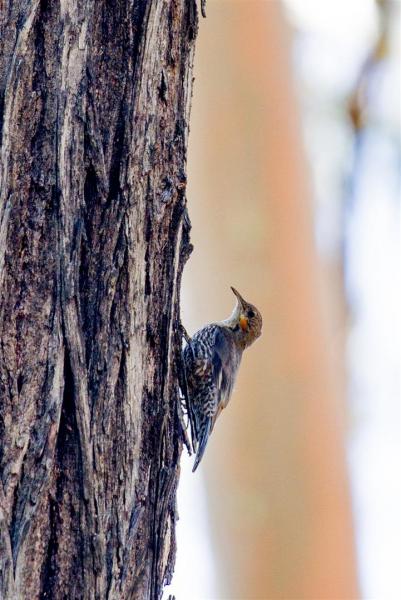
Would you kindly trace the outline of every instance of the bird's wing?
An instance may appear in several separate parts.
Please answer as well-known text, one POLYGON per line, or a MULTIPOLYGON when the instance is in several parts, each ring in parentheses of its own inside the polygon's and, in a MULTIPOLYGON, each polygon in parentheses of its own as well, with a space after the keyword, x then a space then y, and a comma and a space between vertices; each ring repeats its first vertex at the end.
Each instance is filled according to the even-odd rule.
POLYGON ((218 415, 227 404, 233 385, 235 374, 233 368, 232 353, 233 349, 228 338, 218 325, 213 325, 195 335, 193 339, 184 350, 184 359, 188 386, 189 400, 188 412, 190 420, 194 449, 197 453, 193 470, 195 470, 203 455, 208 439, 218 415))
POLYGON ((235 349, 233 340, 227 336, 221 328, 217 328, 215 336, 214 350, 212 360, 218 395, 218 407, 221 410, 227 406, 232 390, 234 383, 238 365, 237 365, 235 349))

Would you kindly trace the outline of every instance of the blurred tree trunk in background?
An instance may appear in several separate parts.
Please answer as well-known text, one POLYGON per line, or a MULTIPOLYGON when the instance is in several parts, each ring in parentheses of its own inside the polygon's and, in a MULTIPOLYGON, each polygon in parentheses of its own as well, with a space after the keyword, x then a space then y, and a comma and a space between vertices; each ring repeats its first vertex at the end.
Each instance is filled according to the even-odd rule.
POLYGON ((101 0, 5 2, 0 7, 1 176, 0 235, 0 598, 5 599, 157 598, 171 575, 175 556, 175 499, 181 443, 177 407, 177 379, 174 365, 182 344, 177 333, 180 277, 188 248, 185 190, 185 164, 192 77, 191 70, 198 15, 194 1, 101 0))
MULTIPOLYGON (((203 323, 227 316, 234 305, 228 286, 233 285, 249 300, 259 306, 264 318, 263 338, 245 354, 233 399, 218 423, 210 441, 203 465, 207 478, 211 526, 214 533, 220 598, 349 599, 358 596, 349 494, 346 474, 343 434, 343 373, 332 359, 333 348, 338 345, 337 332, 329 331, 324 315, 318 262, 314 245, 309 179, 299 128, 296 99, 291 85, 289 52, 290 40, 279 2, 241 2, 221 1, 208 3, 207 27, 201 29, 197 50, 195 101, 191 124, 193 133, 189 169, 191 208, 195 252, 185 273, 189 309, 184 320, 194 330, 203 323)), ((341 323, 341 305, 337 312, 341 323)))

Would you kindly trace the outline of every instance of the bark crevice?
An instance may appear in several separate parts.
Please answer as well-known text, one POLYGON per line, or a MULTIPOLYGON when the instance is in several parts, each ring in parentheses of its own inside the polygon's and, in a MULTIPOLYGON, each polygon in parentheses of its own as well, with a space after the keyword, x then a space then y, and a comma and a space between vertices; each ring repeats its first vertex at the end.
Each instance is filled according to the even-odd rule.
POLYGON ((60 4, 39 0, 27 5, 7 4, 0 18, 0 91, 4 91, 2 109, 0 191, 0 596, 5 599, 96 599, 160 598, 164 584, 171 579, 175 554, 175 495, 179 476, 178 465, 184 434, 180 420, 178 376, 181 346, 180 327, 180 286, 182 269, 190 251, 185 191, 186 150, 197 17, 195 0, 135 0, 64 2, 60 4))
POLYGON ((75 517, 78 506, 77 499, 82 493, 82 462, 80 454, 80 444, 78 428, 76 418, 75 393, 75 385, 68 351, 66 349, 63 368, 64 386, 62 400, 62 404, 55 448, 55 459, 52 484, 48 495, 49 527, 46 556, 42 566, 40 600, 53 598, 57 589, 66 588, 69 577, 74 577, 76 589, 80 589, 84 579, 82 570, 84 549, 82 547, 80 531, 77 527, 75 517), (63 538, 62 532, 66 526, 74 550, 67 573, 61 569, 63 550, 60 543, 63 538))

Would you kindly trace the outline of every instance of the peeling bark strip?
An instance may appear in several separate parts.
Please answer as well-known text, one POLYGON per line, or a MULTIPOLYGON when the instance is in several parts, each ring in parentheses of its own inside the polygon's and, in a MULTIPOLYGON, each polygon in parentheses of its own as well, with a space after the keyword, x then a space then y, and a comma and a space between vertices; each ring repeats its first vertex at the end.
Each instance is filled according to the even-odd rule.
POLYGON ((180 278, 190 248, 185 193, 185 171, 194 43, 198 26, 195 0, 24 0, 0 2, 0 481, 0 599, 99 599, 160 598, 164 584, 171 579, 175 556, 175 502, 182 434, 177 409, 178 390, 176 366, 182 344, 178 334, 180 278))

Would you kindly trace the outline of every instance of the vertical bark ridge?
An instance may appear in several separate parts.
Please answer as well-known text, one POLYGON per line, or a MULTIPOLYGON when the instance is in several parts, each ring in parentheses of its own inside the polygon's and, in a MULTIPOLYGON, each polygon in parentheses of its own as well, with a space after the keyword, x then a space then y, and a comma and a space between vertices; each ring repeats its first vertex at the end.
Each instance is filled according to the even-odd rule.
POLYGON ((190 248, 185 193, 186 150, 192 79, 191 73, 197 22, 195 1, 178 0, 98 0, 63 0, 59 3, 40 1, 4 4, 0 16, 0 121, 1 125, 0 210, 0 596, 6 598, 160 598, 164 584, 171 579, 175 555, 175 498, 182 438, 178 413, 177 361, 180 355, 179 300, 181 273, 190 248))

